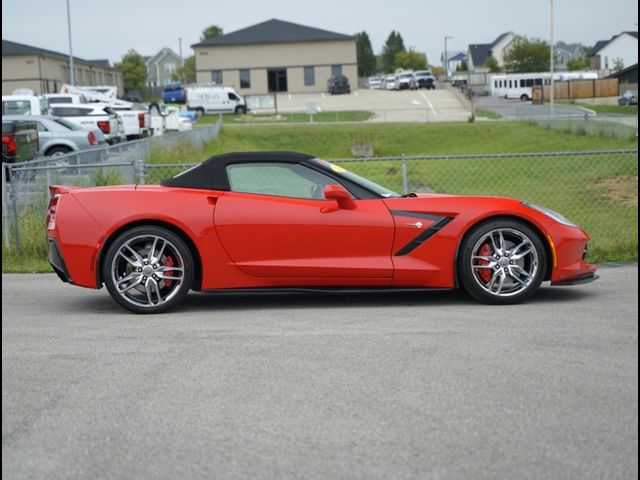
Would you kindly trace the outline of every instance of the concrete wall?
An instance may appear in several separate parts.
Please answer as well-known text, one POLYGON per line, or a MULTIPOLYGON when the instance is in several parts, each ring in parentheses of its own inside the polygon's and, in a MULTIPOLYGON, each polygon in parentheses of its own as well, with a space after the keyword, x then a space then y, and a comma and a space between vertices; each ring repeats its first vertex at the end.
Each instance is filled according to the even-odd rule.
POLYGON ((326 83, 331 74, 331 65, 342 65, 343 74, 347 76, 353 86, 357 86, 357 62, 355 40, 344 41, 307 42, 284 44, 252 45, 213 47, 196 47, 196 83, 207 83, 212 81, 212 70, 222 70, 223 84, 234 87, 242 94, 262 94, 268 92, 268 82, 267 69, 272 68, 286 68, 288 91, 294 93, 326 91, 326 83), (304 66, 313 66, 315 70, 315 85, 304 86, 304 66), (251 87, 240 89, 239 69, 250 69, 251 87))

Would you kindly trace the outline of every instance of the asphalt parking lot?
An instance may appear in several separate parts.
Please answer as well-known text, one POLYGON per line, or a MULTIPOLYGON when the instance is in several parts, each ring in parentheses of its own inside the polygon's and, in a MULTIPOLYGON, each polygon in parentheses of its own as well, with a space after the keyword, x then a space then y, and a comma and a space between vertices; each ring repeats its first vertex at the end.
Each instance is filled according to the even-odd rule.
POLYGON ((422 89, 415 91, 406 90, 398 91, 359 89, 347 94, 331 95, 327 93, 299 94, 278 94, 277 102, 279 112, 306 112, 308 104, 313 103, 322 111, 350 111, 359 110, 372 111, 377 115, 370 121, 379 122, 427 122, 466 121, 469 116, 469 111, 460 101, 453 90, 445 88, 441 88, 433 90, 422 89))
POLYGON ((412 294, 328 296, 292 295, 190 295, 184 305, 168 315, 136 316, 119 309, 104 290, 87 290, 63 284, 53 275, 2 275, 2 472, 5 479, 146 478, 347 478, 626 479, 638 476, 638 265, 601 267, 599 281, 576 288, 543 288, 532 301, 518 306, 492 307, 477 304, 459 292, 412 294))

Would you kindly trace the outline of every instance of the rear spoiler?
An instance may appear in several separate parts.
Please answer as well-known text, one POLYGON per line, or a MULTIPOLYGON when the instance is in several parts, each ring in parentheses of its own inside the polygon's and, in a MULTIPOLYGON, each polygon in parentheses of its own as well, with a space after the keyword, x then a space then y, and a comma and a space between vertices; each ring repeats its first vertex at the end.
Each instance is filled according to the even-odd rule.
POLYGON ((83 187, 71 186, 64 186, 50 185, 49 188, 50 196, 52 197, 57 194, 63 194, 68 193, 73 190, 77 190, 82 188, 83 187))

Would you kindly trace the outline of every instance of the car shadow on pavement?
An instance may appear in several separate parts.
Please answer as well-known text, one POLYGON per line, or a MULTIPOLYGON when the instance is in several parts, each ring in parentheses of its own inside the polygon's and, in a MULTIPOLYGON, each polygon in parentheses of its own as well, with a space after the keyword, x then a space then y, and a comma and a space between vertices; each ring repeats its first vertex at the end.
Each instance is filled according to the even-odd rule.
MULTIPOLYGON (((328 293, 267 292, 263 293, 232 291, 228 292, 202 293, 191 292, 182 304, 171 310, 169 314, 210 311, 227 311, 293 309, 343 308, 397 308, 418 306, 422 307, 439 308, 457 307, 462 308, 484 306, 488 308, 502 308, 480 303, 461 290, 426 290, 422 292, 328 293)), ((530 299, 524 304, 549 304, 580 301, 597 294, 593 290, 558 287, 543 287, 530 299)), ((69 312, 100 314, 128 313, 116 304, 105 291, 105 295, 88 295, 81 300, 77 298, 71 300, 68 306, 69 312)))
MULTIPOLYGON (((181 306, 173 311, 227 310, 331 308, 404 307, 418 306, 431 307, 462 307, 483 305, 461 290, 446 290, 430 291, 426 290, 422 292, 387 292, 365 293, 293 293, 289 292, 275 293, 243 293, 239 292, 221 293, 190 294, 181 306)), ((526 303, 550 303, 579 301, 594 294, 583 290, 564 288, 542 288, 526 303)))

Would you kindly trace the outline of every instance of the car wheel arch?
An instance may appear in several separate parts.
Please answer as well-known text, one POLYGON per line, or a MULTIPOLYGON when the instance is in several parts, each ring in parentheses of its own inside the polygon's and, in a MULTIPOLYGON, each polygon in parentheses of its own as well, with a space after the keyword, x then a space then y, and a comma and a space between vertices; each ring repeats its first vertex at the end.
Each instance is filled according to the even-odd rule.
POLYGON ((45 151, 44 156, 48 156, 50 155, 52 151, 62 149, 67 150, 67 153, 71 153, 76 151, 76 149, 71 145, 64 143, 57 143, 47 146, 47 147, 45 151))
POLYGON ((139 220, 121 226, 112 232, 102 245, 96 259, 95 267, 96 277, 96 284, 99 289, 103 286, 102 270, 102 266, 105 256, 108 251, 110 246, 120 234, 135 227, 146 226, 155 226, 164 228, 179 236, 186 244, 193 258, 194 270, 194 276, 191 290, 200 291, 202 282, 203 273, 202 258, 193 240, 185 231, 173 224, 168 222, 157 220, 139 220))
MULTIPOLYGON (((546 258, 551 260, 553 257, 552 251, 548 238, 539 226, 525 218, 515 215, 507 215, 501 214, 481 218, 469 225, 459 238, 456 249, 453 261, 454 283, 456 288, 460 288, 459 275, 459 258, 460 250, 466 239, 476 228, 486 223, 498 220, 507 220, 519 222, 530 228, 539 235, 541 241, 545 248, 546 258)), ((553 268, 553 261, 548 261, 546 267, 543 277, 543 281, 547 281, 551 279, 553 268)))

